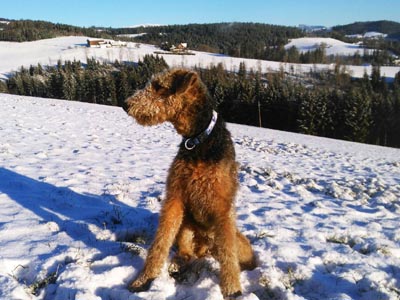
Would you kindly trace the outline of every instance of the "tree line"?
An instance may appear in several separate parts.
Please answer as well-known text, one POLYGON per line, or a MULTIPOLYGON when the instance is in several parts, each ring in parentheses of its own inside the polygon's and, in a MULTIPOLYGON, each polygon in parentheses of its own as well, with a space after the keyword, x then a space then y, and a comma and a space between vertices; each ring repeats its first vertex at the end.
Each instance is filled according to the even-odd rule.
POLYGON ((381 20, 383 21, 380 21, 357 22, 345 25, 341 25, 335 26, 331 29, 337 32, 349 35, 352 34, 363 34, 367 32, 378 32, 387 34, 391 35, 392 34, 396 34, 400 33, 400 23, 392 21, 381 20))
POLYGON ((166 42, 170 44, 188 43, 189 47, 194 50, 218 53, 238 57, 261 59, 266 59, 276 48, 285 46, 289 39, 305 36, 300 29, 293 27, 273 25, 257 23, 235 23, 190 24, 186 25, 173 25, 152 27, 128 28, 115 29, 114 32, 118 34, 135 33, 147 33, 135 38, 136 41, 159 45, 166 42))
MULTIPOLYGON (((391 21, 370 21, 368 22, 357 22, 346 25, 335 26, 330 30, 315 32, 312 34, 318 36, 334 38, 349 43, 361 43, 365 49, 375 49, 374 53, 360 53, 364 59, 363 63, 369 63, 376 65, 393 64, 393 54, 400 57, 400 23, 391 21), (363 38, 351 37, 349 36, 358 34, 363 35, 368 32, 378 32, 386 35, 386 38, 381 37, 377 38, 363 38), (378 51, 381 56, 377 62, 376 56, 378 51)), ((358 64, 356 59, 356 64, 358 64)))
POLYGON ((356 65, 370 64, 374 66, 389 65, 394 65, 395 57, 387 50, 370 50, 365 48, 360 51, 358 51, 352 55, 326 55, 326 45, 321 44, 314 50, 310 50, 305 52, 301 52, 294 46, 288 49, 282 49, 280 53, 279 51, 275 54, 279 57, 279 61, 291 63, 314 64, 327 64, 356 65))
MULTIPOLYGON (((241 63, 237 73, 226 71, 221 64, 207 68, 195 68, 200 74, 224 119, 231 122, 327 137, 394 147, 400 147, 400 74, 397 74, 394 82, 389 84, 381 77, 379 67, 374 68, 371 75, 358 80, 353 79, 338 65, 334 71, 329 71, 302 75, 288 74, 283 72, 267 73, 247 69, 245 64, 241 63)), ((152 75, 168 68, 168 66, 162 57, 148 55, 136 64, 116 61, 111 64, 101 63, 93 59, 88 59, 86 64, 76 61, 58 62, 57 66, 45 67, 40 65, 22 68, 4 83, 0 83, 0 91, 23 95, 73 100, 110 105, 122 105, 126 98, 145 85, 152 75)))
POLYGON ((130 63, 122 63, 117 60, 113 64, 105 63, 101 63, 93 58, 87 60, 86 65, 77 60, 61 62, 60 59, 56 66, 44 67, 39 64, 35 66, 32 65, 28 68, 21 67, 14 75, 3 84, 3 89, 10 93, 14 94, 48 98, 71 100, 108 105, 117 105, 121 106, 125 99, 137 90, 143 88, 152 75, 166 69, 167 65, 163 59, 157 56, 147 55, 136 64, 130 63))
POLYGON ((80 27, 57 23, 53 23, 44 21, 22 20, 10 20, 7 25, 4 23, 0 31, 0 40, 5 41, 19 42, 32 41, 43 39, 53 38, 61 36, 67 36, 71 35, 80 36, 100 37, 107 38, 112 38, 112 36, 103 30, 98 30, 95 28, 86 28, 80 27))
POLYGON ((243 63, 238 73, 226 73, 221 65, 208 69, 198 70, 206 83, 212 96, 217 100, 224 118, 232 122, 339 139, 395 147, 400 147, 400 73, 396 77, 394 83, 390 85, 381 77, 379 67, 374 68, 371 76, 366 75, 360 80, 353 79, 338 65, 334 72, 316 73, 311 73, 304 77, 297 78, 290 74, 286 74, 282 71, 277 73, 262 74, 258 72, 248 71, 243 63))

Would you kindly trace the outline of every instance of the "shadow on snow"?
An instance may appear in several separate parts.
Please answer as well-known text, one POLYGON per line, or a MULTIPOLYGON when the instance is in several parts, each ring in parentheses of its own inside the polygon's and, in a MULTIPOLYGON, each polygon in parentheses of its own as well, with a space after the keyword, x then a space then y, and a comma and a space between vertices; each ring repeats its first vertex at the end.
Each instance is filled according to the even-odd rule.
MULTIPOLYGON (((97 253, 93 259, 100 259, 106 256, 118 254, 122 251, 120 242, 126 241, 131 237, 144 232, 151 236, 157 224, 157 214, 145 209, 132 207, 117 200, 114 196, 106 194, 99 195, 83 194, 78 193, 66 187, 58 187, 54 185, 30 178, 7 169, 0 167, 0 194, 5 194, 17 204, 35 214, 39 218, 38 223, 55 222, 58 226, 58 232, 64 232, 75 242, 80 242, 93 249, 98 249, 97 253), (111 230, 116 236, 116 241, 99 239, 91 229, 92 225, 111 230)), ((39 255, 40 262, 63 253, 72 245, 59 245, 49 252, 39 255)), ((68 262, 56 263, 48 271, 49 273, 60 272, 68 262)))

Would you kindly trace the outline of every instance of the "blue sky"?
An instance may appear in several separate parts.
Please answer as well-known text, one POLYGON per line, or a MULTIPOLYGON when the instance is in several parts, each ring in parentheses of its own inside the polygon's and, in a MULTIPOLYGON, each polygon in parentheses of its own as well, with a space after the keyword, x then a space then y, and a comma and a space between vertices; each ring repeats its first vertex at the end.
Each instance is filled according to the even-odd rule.
POLYGON ((247 0, 234 0, 230 1, 210 0, 193 1, 187 0, 111 0, 65 0, 61 1, 53 0, 0 0, 0 17, 15 19, 26 19, 43 20, 80 26, 93 26, 120 27, 141 24, 176 24, 226 22, 258 22, 272 24, 296 26, 300 24, 332 26, 360 21, 389 20, 400 22, 400 0, 247 0))

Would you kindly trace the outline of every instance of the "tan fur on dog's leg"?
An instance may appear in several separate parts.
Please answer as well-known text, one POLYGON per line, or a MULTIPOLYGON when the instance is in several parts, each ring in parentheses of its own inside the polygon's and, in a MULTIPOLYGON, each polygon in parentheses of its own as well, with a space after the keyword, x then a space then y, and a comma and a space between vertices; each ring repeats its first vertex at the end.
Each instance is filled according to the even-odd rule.
POLYGON ((241 288, 239 279, 240 273, 240 269, 238 257, 236 231, 234 222, 228 217, 217 221, 218 229, 215 233, 215 255, 214 255, 220 264, 220 284, 222 293, 225 297, 230 296, 236 296, 241 294, 241 288))
POLYGON ((238 230, 236 234, 237 238, 238 252, 238 257, 241 269, 242 270, 253 270, 256 266, 256 262, 253 251, 251 247, 250 241, 241 233, 238 230))
POLYGON ((160 216, 160 220, 155 239, 149 251, 143 271, 131 284, 129 288, 130 290, 135 292, 139 291, 146 290, 152 281, 159 275, 160 271, 168 256, 170 247, 171 247, 179 230, 183 217, 183 207, 182 202, 178 199, 170 199, 165 202, 160 216))

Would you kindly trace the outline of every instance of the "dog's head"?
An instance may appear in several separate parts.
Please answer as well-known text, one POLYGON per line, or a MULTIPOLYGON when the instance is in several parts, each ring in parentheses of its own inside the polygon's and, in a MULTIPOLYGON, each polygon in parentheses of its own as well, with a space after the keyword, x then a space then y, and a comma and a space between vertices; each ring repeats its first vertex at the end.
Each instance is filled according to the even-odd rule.
POLYGON ((154 76, 144 89, 137 92, 125 101, 127 113, 136 119, 139 124, 144 125, 155 125, 167 121, 171 122, 179 133, 183 135, 190 135, 193 125, 196 120, 195 115, 201 114, 203 109, 209 109, 207 102, 207 94, 206 89, 196 72, 184 69, 174 69, 154 76))

